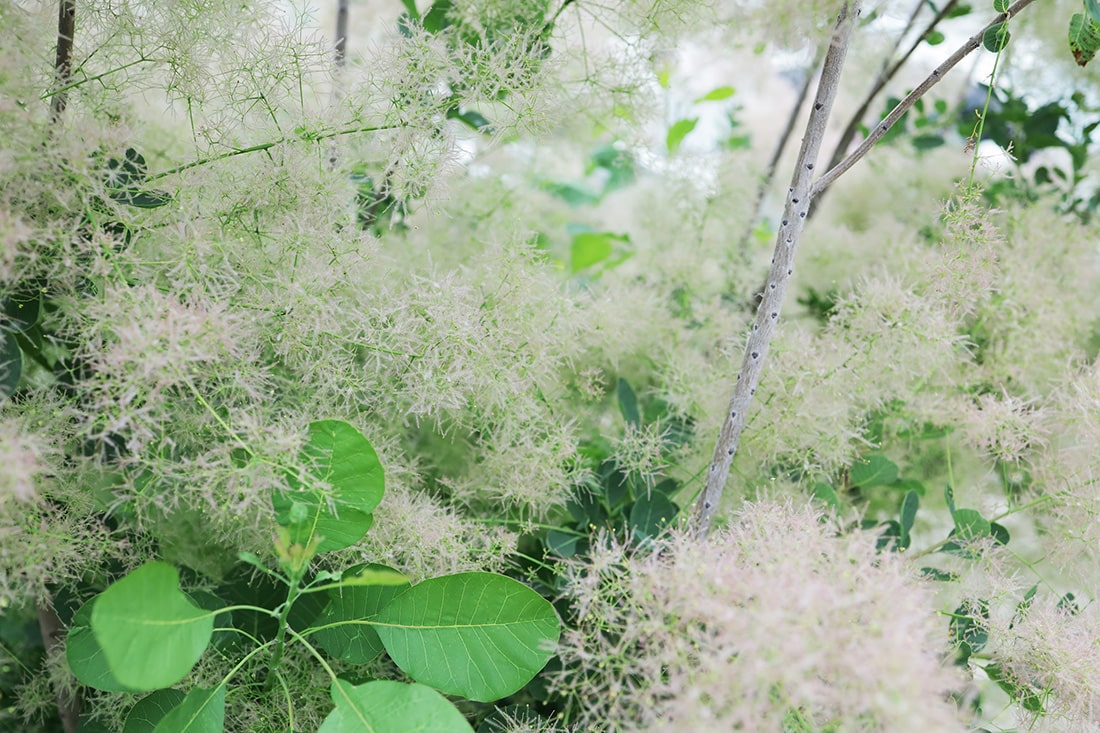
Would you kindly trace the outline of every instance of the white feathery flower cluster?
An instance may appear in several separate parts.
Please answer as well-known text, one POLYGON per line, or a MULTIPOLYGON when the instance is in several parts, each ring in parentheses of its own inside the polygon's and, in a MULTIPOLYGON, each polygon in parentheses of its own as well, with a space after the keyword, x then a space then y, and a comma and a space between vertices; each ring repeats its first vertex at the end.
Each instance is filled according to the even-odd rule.
POLYGON ((24 503, 35 501, 39 494, 36 484, 37 478, 47 464, 48 452, 38 436, 28 430, 23 422, 14 418, 0 418, 0 504, 3 505, 9 502, 24 503))
POLYGON ((1100 606, 1091 602, 1081 609, 1075 601, 1066 602, 1045 594, 1020 607, 1010 618, 993 618, 989 636, 995 645, 988 649, 1011 682, 1041 702, 1044 713, 1025 723, 1026 729, 1040 731, 1069 730, 1084 731, 1095 730, 1100 720, 1100 645, 1097 641, 1097 630, 1100 626, 1100 606))
POLYGON ((705 541, 675 535, 648 552, 603 543, 595 546, 590 560, 570 566, 566 596, 577 611, 577 626, 565 632, 562 644, 563 667, 554 684, 585 706, 577 713, 583 729, 625 731, 778 731, 795 715, 814 721, 815 729, 838 724, 842 730, 912 732, 965 730, 943 696, 961 681, 944 663, 948 637, 929 591, 901 555, 876 553, 873 538, 859 533, 840 534, 814 510, 777 503, 747 504, 732 528, 705 541))

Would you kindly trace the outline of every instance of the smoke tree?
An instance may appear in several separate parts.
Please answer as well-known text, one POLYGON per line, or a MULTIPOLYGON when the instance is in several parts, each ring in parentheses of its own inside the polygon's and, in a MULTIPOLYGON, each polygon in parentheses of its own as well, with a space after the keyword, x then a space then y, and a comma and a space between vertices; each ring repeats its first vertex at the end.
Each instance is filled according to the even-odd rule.
POLYGON ((1091 62, 1100 45, 1100 6, 1093 0, 993 0, 987 3, 508 0, 376 0, 311 7, 273 1, 27 2, 0 7, 0 584, 0 725, 26 731, 774 731, 1091 730, 1100 724, 1100 663, 1095 642, 1100 500, 1100 314, 1093 134, 1100 122, 1091 62))

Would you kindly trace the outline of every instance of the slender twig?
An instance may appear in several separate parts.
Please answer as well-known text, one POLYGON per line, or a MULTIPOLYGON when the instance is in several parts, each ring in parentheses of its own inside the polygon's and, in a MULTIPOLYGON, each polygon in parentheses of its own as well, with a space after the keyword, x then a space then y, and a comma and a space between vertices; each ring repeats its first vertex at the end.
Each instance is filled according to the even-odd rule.
MULTIPOLYGON (((73 47, 75 28, 75 0, 60 0, 59 5, 57 43, 55 62, 55 80, 58 86, 64 88, 69 84, 71 76, 73 47)), ((58 122, 67 104, 67 94, 62 92, 54 95, 51 100, 51 121, 58 122)))
MULTIPOLYGON (((858 109, 851 117, 835 147, 826 169, 831 169, 842 161, 870 107, 879 94, 901 69, 924 40, 928 38, 935 28, 958 4, 958 0, 949 0, 939 10, 925 28, 923 32, 913 40, 908 49, 892 65, 887 59, 858 109)), ((920 0, 915 7, 903 32, 898 38, 898 46, 915 22, 921 8, 924 4, 924 0, 920 0)), ((811 218, 821 203, 821 197, 815 197, 810 213, 811 218)))
POLYGON ((396 129, 405 126, 401 124, 389 125, 361 126, 344 128, 294 137, 285 137, 196 160, 147 177, 146 181, 153 181, 191 169, 241 155, 268 150, 283 144, 302 141, 316 141, 330 139, 338 136, 366 132, 396 129))
POLYGON ((143 55, 135 60, 104 72, 91 76, 84 76, 77 80, 71 80, 63 85, 53 89, 46 90, 41 93, 39 98, 43 100, 57 97, 59 95, 63 95, 72 89, 93 82, 98 81, 137 65, 155 60, 143 55))
MULTIPOLYGON (((55 83, 64 90, 71 81, 72 58, 75 29, 75 0, 59 0, 57 43, 55 62, 55 83)), ((47 655, 60 653, 66 630, 51 602, 47 600, 39 600, 36 604, 36 613, 43 642, 47 655)), ((74 733, 78 730, 81 706, 80 696, 74 691, 66 690, 59 686, 55 690, 59 716, 65 733, 74 733)), ((59 125, 67 103, 67 93, 61 90, 51 98, 51 124, 59 125)))
MULTIPOLYGON (((547 26, 552 27, 561 15, 575 0, 565 0, 557 10, 548 23, 547 26)), ((547 28, 544 25, 544 30, 547 28)))
POLYGON ((758 186, 751 216, 748 221, 746 228, 739 242, 738 250, 743 255, 747 252, 748 244, 757 223, 761 218, 764 201, 775 175, 779 161, 786 147, 797 120, 808 97, 810 88, 815 76, 814 70, 819 64, 820 56, 815 56, 814 61, 807 73, 794 105, 791 109, 785 126, 776 144, 771 157, 765 169, 758 186))
POLYGON ((342 69, 345 65, 346 61, 346 48, 348 28, 348 8, 349 4, 348 0, 338 0, 337 9, 336 31, 335 54, 335 63, 338 69, 342 69))
MULTIPOLYGON (((336 38, 334 53, 334 80, 331 103, 334 108, 339 104, 344 95, 343 85, 344 81, 343 77, 346 66, 347 41, 349 17, 349 0, 338 0, 335 33, 336 38)), ((330 170, 335 170, 339 159, 336 142, 332 140, 329 145, 329 155, 328 162, 330 170)))
POLYGON ((793 272, 796 246, 804 225, 810 203, 813 169, 819 153, 850 40, 855 17, 859 14, 860 2, 851 2, 841 13, 824 62, 818 87, 797 161, 778 234, 767 286, 747 343, 741 369, 707 475, 705 487, 696 504, 695 535, 703 538, 707 533, 721 497, 757 385, 761 377, 769 345, 777 323, 787 285, 793 272))
POLYGON ((980 46, 986 31, 1014 16, 1036 0, 1017 0, 1005 12, 998 15, 983 28, 970 38, 899 103, 882 121, 878 123, 858 147, 842 161, 828 170, 813 186, 813 194, 818 195, 863 157, 901 118, 912 106, 964 58, 980 46))
MULTIPOLYGON (((64 625, 53 608, 48 603, 40 601, 36 606, 36 610, 40 631, 47 654, 61 653, 62 640, 66 634, 64 625)), ((79 696, 72 692, 59 688, 55 691, 58 707, 58 712, 65 733, 76 733, 79 727, 80 707, 80 701, 79 696)))

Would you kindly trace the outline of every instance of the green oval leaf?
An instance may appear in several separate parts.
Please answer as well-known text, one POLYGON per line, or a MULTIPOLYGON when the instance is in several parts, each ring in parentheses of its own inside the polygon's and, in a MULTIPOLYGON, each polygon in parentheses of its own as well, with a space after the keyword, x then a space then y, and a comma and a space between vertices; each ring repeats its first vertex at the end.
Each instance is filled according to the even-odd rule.
POLYGON ((325 420, 311 423, 302 456, 308 467, 307 485, 298 476, 287 475, 290 490, 274 492, 272 499, 277 522, 290 531, 291 542, 307 548, 316 536, 321 538, 316 553, 347 548, 359 541, 369 528, 373 518, 370 513, 381 501, 384 491, 383 469, 371 444, 360 432, 344 421, 325 420))
POLYGON ((385 680, 374 681, 356 686, 342 679, 337 679, 332 683, 331 694, 336 707, 323 722, 317 733, 465 733, 473 733, 473 729, 454 705, 436 691, 421 684, 408 684, 385 680))
POLYGON ((613 247, 612 242, 605 233, 585 232, 574 236, 571 245, 570 257, 572 273, 576 273, 586 268, 596 264, 606 259, 611 255, 613 247))
POLYGON ((25 331, 33 326, 38 322, 41 312, 42 299, 38 290, 28 288, 20 292, 17 292, 5 298, 2 307, 2 318, 0 318, 0 327, 10 331, 25 331))
POLYGON ((1010 3, 1010 0, 993 0, 993 9, 998 13, 1002 13, 1006 12, 1010 3))
POLYGON ((575 274, 587 268, 605 262, 604 268, 610 268, 626 260, 632 254, 629 250, 630 236, 623 234, 616 234, 608 232, 600 232, 582 231, 573 236, 570 253, 571 272, 575 274), (625 254, 612 260, 608 260, 614 252, 617 242, 627 243, 625 254))
POLYGON ((625 378, 619 377, 617 383, 616 392, 620 410, 627 424, 636 426, 640 424, 641 418, 638 406, 637 396, 629 382, 625 378))
POLYGON ((675 155, 686 136, 694 130, 699 120, 698 118, 677 120, 670 128, 667 134, 666 140, 666 144, 669 154, 675 155))
POLYGON ((663 494, 653 491, 646 495, 640 496, 632 508, 629 521, 632 532, 636 539, 643 539, 655 537, 668 527, 678 514, 679 508, 663 494))
POLYGON ((156 190, 148 191, 127 189, 111 193, 110 197, 114 200, 138 208, 144 208, 149 209, 164 206, 172 201, 172 195, 166 192, 156 190))
POLYGON ((898 544, 898 550, 904 550, 909 548, 911 540, 910 533, 915 521, 915 517, 919 506, 919 495, 914 489, 907 492, 903 501, 900 513, 900 538, 898 544))
POLYGON ((379 565, 353 567, 344 573, 349 585, 327 591, 328 603, 314 625, 321 627, 338 624, 318 631, 313 635, 319 646, 334 657, 355 664, 367 664, 384 649, 376 631, 369 625, 361 622, 374 616, 401 592, 409 587, 408 580, 390 568, 379 565), (362 573, 401 577, 402 585, 386 584, 360 584, 355 581, 364 577, 362 573))
POLYGON ((855 463, 849 471, 849 480, 851 485, 866 488, 890 484, 898 479, 898 466, 881 454, 872 454, 855 463))
POLYGON ((723 86, 714 89, 706 94, 695 99, 693 103, 698 103, 712 101, 721 101, 735 96, 735 89, 730 86, 723 86))
POLYGON ((495 131, 490 120, 480 113, 475 110, 464 109, 456 106, 447 110, 446 117, 449 119, 454 119, 460 122, 476 132, 488 135, 493 135, 495 131))
POLYGON ((1028 711, 1039 713, 1044 713, 1044 699, 1045 691, 1028 683, 1028 682, 1006 672, 999 663, 992 662, 985 665, 983 669, 989 678, 993 681, 1005 692, 1010 696, 1012 700, 1028 711))
POLYGON ((584 538, 580 535, 563 530, 551 529, 547 533, 545 544, 547 550, 561 557, 566 558, 574 556, 577 552, 579 542, 584 538))
POLYGON ((186 696, 183 691, 175 689, 162 689, 154 692, 138 701, 127 716, 122 733, 154 733, 157 725, 170 711, 182 703, 186 696))
POLYGON ((212 635, 214 614, 198 608, 179 588, 179 574, 173 566, 160 562, 149 562, 113 584, 97 597, 91 613, 91 626, 111 673, 118 682, 134 690, 151 690, 172 686, 186 676, 208 646, 212 635))
POLYGON ((66 638, 66 659, 73 674, 81 682, 95 689, 111 692, 134 692, 138 691, 119 682, 110 670, 102 649, 91 628, 92 607, 97 599, 93 598, 82 606, 73 617, 72 626, 66 638))
POLYGON ((929 580, 941 582, 956 582, 960 578, 957 574, 932 567, 922 567, 920 572, 922 577, 929 580))
POLYGON ((155 728, 153 733, 223 733, 225 716, 225 685, 221 684, 212 689, 195 688, 189 691, 183 701, 165 715, 155 728))
POLYGON ((1084 67, 1092 60, 1100 49, 1100 19, 1095 19, 1076 12, 1070 19, 1068 38, 1070 49, 1078 65, 1084 67))
POLYGON ((400 594, 375 617, 375 629, 393 661, 414 679, 444 692, 483 702, 495 700, 516 692, 540 671, 552 655, 560 633, 560 623, 552 605, 525 585, 505 576, 480 572, 471 572, 427 580, 400 594))
POLYGON ((911 143, 915 149, 921 151, 934 149, 946 144, 942 135, 934 134, 923 134, 912 137, 911 143))
POLYGON ((987 29, 983 35, 982 44, 985 49, 994 53, 998 53, 1004 49, 1008 44, 1011 36, 1006 23, 998 23, 987 29))
POLYGON ((811 492, 815 498, 824 503, 835 511, 839 511, 839 500, 835 490, 830 484, 823 482, 816 482, 811 492))
POLYGON ((991 524, 975 509, 957 509, 953 515, 957 536, 965 540, 980 538, 991 534, 991 524))

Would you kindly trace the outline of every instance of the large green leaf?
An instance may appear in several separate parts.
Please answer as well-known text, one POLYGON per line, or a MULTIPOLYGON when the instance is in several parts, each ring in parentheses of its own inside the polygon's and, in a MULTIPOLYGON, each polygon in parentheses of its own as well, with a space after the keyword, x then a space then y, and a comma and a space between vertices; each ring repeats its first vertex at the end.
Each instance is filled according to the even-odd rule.
POLYGON ((212 635, 214 614, 198 608, 179 588, 179 574, 173 566, 160 562, 149 562, 113 584, 97 597, 91 613, 91 626, 111 673, 120 684, 135 690, 152 690, 173 685, 186 676, 208 646, 212 635))
POLYGON ((966 540, 980 538, 991 534, 991 523, 981 515, 979 511, 972 509, 957 509, 953 515, 957 535, 966 540))
POLYGON ((427 580, 400 594, 375 617, 375 628, 387 651, 396 664, 414 679, 444 692, 480 701, 492 701, 516 692, 539 672, 552 655, 560 634, 559 620, 551 604, 525 585, 502 575, 471 572, 427 580))
POLYGON ((182 703, 186 696, 183 691, 175 689, 160 689, 148 695, 135 704, 127 716, 122 733, 154 733, 158 723, 173 709, 182 703))
POLYGON ((849 480, 851 485, 867 488, 893 483, 898 477, 898 466, 881 454, 872 454, 854 463, 849 472, 849 480))
POLYGON ((213 689, 194 688, 188 692, 183 702, 171 710, 156 726, 153 733, 223 733, 225 716, 225 684, 220 684, 213 689))
POLYGON ((309 471, 304 483, 299 476, 287 475, 290 490, 277 490, 273 495, 273 503, 278 523, 289 530, 292 542, 307 548, 315 538, 321 538, 316 552, 326 552, 348 547, 359 541, 369 528, 372 521, 371 512, 381 500, 384 492, 383 469, 371 444, 358 430, 344 421, 326 420, 312 423, 309 427, 308 440, 302 452, 309 471))
POLYGON ((648 495, 644 494, 638 498, 631 510, 629 521, 634 537, 640 540, 655 537, 668 527, 678 514, 680 508, 663 494, 655 491, 650 491, 648 495))
POLYGON ((79 609, 74 616, 72 625, 66 639, 66 658, 71 671, 79 681, 95 689, 111 692, 133 692, 137 691, 119 682, 112 673, 108 665, 102 649, 91 628, 92 609, 96 599, 94 598, 79 609))
POLYGON ((323 722, 317 733, 473 733, 473 729, 454 705, 437 692, 426 686, 385 680, 373 681, 357 686, 338 678, 332 683, 331 694, 336 707, 323 722))
POLYGON ((351 568, 344 573, 344 579, 351 584, 327 591, 328 605, 315 623, 316 627, 334 624, 345 624, 320 630, 313 635, 319 645, 332 656, 354 664, 365 664, 373 659, 382 651, 383 647, 376 631, 369 624, 357 623, 373 617, 397 595, 409 587, 407 581, 403 585, 381 584, 368 585, 355 583, 356 579, 366 577, 363 572, 394 571, 384 566, 373 565, 351 568))

